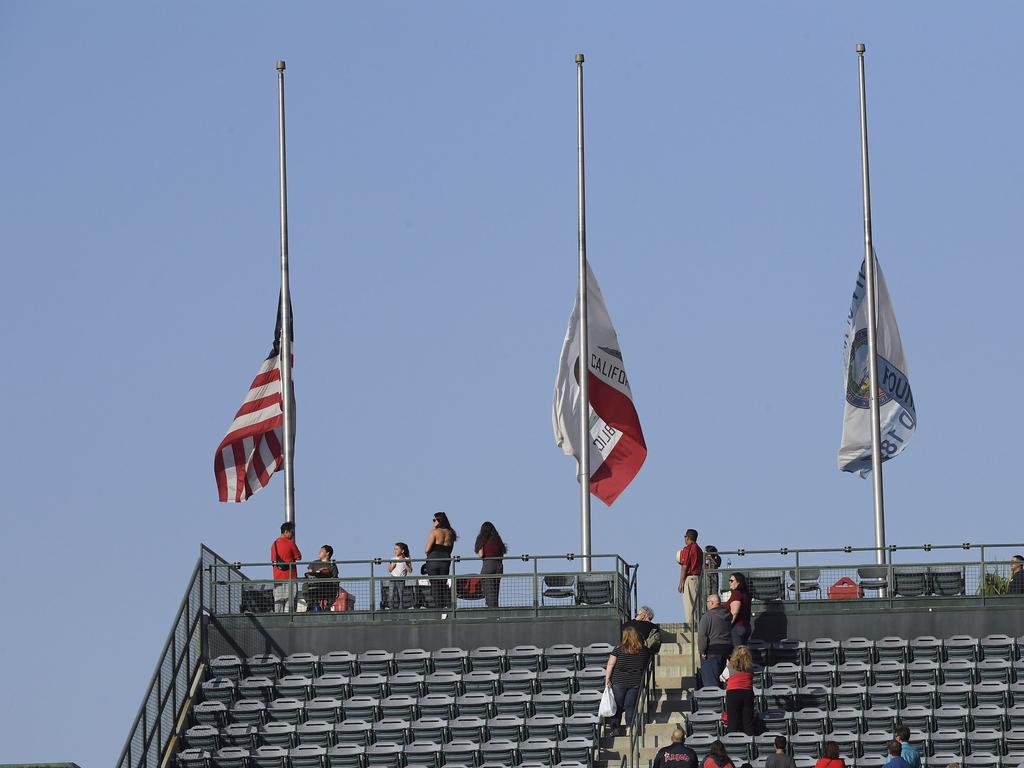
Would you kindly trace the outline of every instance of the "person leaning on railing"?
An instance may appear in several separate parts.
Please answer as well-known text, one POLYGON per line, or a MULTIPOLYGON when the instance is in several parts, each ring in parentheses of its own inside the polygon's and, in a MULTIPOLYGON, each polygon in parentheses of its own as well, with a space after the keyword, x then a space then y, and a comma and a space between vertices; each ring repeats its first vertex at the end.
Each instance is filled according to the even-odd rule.
POLYGON ((605 676, 605 684, 612 689, 616 704, 616 713, 612 718, 613 728, 619 729, 623 713, 626 719, 625 736, 630 736, 638 697, 640 690, 644 683, 645 668, 651 656, 651 652, 641 640, 635 628, 627 625, 622 632, 620 644, 613 650, 608 660, 605 676))

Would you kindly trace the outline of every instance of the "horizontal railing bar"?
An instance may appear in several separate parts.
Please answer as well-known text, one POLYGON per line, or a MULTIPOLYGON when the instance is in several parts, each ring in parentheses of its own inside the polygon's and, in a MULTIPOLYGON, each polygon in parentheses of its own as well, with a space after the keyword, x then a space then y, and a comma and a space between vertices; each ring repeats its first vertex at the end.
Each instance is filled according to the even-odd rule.
MULTIPOLYGON (((568 554, 570 555, 525 555, 481 558, 476 556, 468 556, 454 555, 450 558, 406 558, 411 563, 475 562, 500 560, 505 562, 514 561, 529 562, 533 560, 569 560, 582 559, 582 555, 568 554)), ((206 567, 213 568, 231 568, 238 569, 244 567, 268 567, 274 565, 273 561, 233 562, 226 562, 206 567)), ((336 565, 381 565, 391 562, 396 558, 381 557, 372 559, 352 560, 330 560, 336 565)), ((628 568, 636 568, 639 564, 628 564, 617 555, 590 555, 590 559, 616 559, 628 568)), ((288 564, 297 566, 313 564, 324 562, 317 560, 301 560, 288 564)))
MULTIPOLYGON (((785 555, 824 553, 877 552, 879 547, 845 547, 823 548, 794 548, 782 547, 782 548, 758 550, 739 548, 732 550, 718 550, 714 553, 720 556, 731 555, 743 556, 754 555, 785 555)), ((955 549, 969 550, 985 548, 1001 549, 1018 548, 1024 549, 1024 543, 1000 543, 996 544, 964 542, 959 544, 930 545, 891 545, 881 548, 886 551, 918 551, 927 552, 936 550, 955 549)))

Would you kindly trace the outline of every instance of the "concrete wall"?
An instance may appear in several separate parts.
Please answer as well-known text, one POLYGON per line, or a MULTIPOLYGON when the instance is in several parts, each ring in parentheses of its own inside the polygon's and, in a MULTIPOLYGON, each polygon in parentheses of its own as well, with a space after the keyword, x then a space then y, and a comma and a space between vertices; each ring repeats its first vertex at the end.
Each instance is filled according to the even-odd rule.
POLYGON ((618 642, 620 618, 612 615, 586 615, 577 610, 570 616, 518 616, 428 621, 390 621, 373 623, 354 620, 342 614, 299 614, 292 618, 270 614, 237 616, 210 619, 207 624, 207 646, 210 658, 227 653, 244 657, 269 651, 282 657, 300 651, 320 653, 337 650, 360 652, 373 649, 396 651, 407 648, 434 650, 445 647, 460 647, 468 650, 487 645, 509 648, 517 645, 532 644, 543 648, 558 643, 571 643, 581 647, 594 642, 618 642))
POLYGON ((816 604, 797 610, 792 603, 763 604, 755 607, 753 637, 773 642, 786 637, 803 640, 825 637, 840 639, 855 637, 874 639, 890 636, 909 638, 929 635, 942 638, 965 633, 979 638, 990 634, 1004 634, 1016 637, 1024 636, 1024 597, 988 598, 986 606, 975 600, 947 601, 927 600, 912 602, 895 601, 890 608, 887 601, 870 602, 854 601, 846 605, 816 604))

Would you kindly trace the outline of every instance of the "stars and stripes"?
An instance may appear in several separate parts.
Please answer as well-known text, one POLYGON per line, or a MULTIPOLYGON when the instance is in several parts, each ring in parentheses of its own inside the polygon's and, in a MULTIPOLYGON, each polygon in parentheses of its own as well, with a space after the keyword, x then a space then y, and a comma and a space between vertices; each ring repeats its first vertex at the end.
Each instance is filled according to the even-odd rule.
POLYGON ((251 384, 248 392, 225 436, 216 451, 214 467, 220 502, 242 502, 267 485, 272 474, 284 464, 284 422, 280 349, 280 311, 278 318, 273 348, 251 384))

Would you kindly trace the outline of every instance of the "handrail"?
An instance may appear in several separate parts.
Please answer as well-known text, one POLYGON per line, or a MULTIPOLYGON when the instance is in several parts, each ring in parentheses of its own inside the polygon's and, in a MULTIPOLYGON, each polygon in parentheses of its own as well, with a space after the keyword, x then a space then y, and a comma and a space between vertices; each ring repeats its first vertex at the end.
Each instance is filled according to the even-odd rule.
POLYGON ((629 739, 628 765, 632 768, 640 768, 640 753, 645 731, 645 727, 652 693, 655 686, 655 670, 656 662, 653 655, 644 673, 644 683, 638 696, 633 719, 630 725, 631 731, 629 739))
MULTIPOLYGON (((176 642, 177 632, 183 616, 190 607, 193 590, 197 582, 202 583, 202 556, 197 561, 167 638, 139 710, 132 724, 128 737, 116 764, 118 768, 149 764, 147 757, 155 735, 157 739, 156 752, 157 765, 163 749, 163 710, 167 704, 168 690, 177 693, 177 686, 163 691, 163 667, 166 659, 177 657, 173 663, 172 678, 176 677, 181 665, 182 658, 177 654, 176 642), (141 760, 136 760, 136 754, 133 750, 133 741, 141 725, 142 729, 141 760), (156 692, 157 710, 155 726, 148 717, 148 703, 156 692)), ((202 605, 188 621, 186 639, 191 640, 202 611, 202 605)), ((193 665, 200 663, 201 648, 195 659, 191 658, 191 641, 186 646, 189 679, 194 672, 193 665)), ((174 710, 178 709, 175 695, 174 710)))
MULTIPOLYGON (((878 547, 862 547, 844 546, 842 547, 802 548, 783 547, 772 549, 751 549, 739 548, 732 550, 719 549, 716 553, 720 556, 733 555, 742 557, 749 555, 788 555, 822 553, 878 552, 878 547)), ((945 544, 935 545, 931 544, 913 545, 888 545, 883 549, 888 552, 909 551, 918 551, 929 552, 937 550, 960 549, 967 551, 974 549, 984 550, 986 548, 993 549, 998 548, 1002 549, 1017 548, 1024 549, 1024 543, 980 543, 965 542, 958 544, 945 544)))
POLYGON ((191 689, 205 654, 205 626, 202 619, 208 608, 204 586, 207 563, 228 564, 225 560, 205 546, 201 546, 199 556, 161 652, 154 672, 116 764, 117 768, 159 768, 164 758, 167 744, 178 735, 184 710, 190 703, 191 689))

